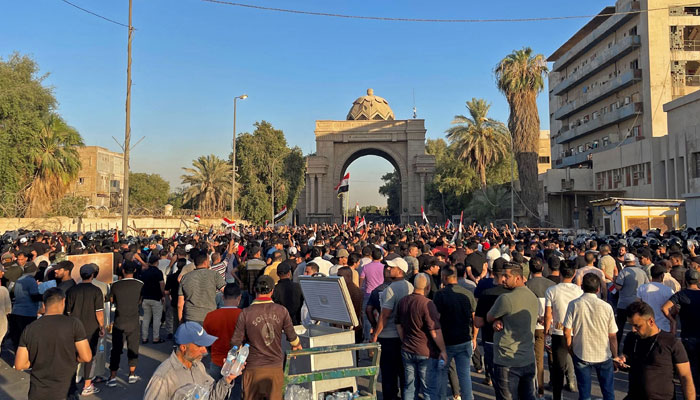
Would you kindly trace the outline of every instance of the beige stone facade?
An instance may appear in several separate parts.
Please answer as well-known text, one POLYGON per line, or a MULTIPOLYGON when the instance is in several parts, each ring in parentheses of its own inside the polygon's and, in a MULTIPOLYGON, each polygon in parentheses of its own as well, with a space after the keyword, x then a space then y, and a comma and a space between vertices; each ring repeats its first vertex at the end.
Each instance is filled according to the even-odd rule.
MULTIPOLYGON (((296 213, 299 223, 342 223, 343 206, 334 189, 352 162, 365 155, 375 155, 384 158, 391 163, 400 174, 401 184, 401 223, 410 223, 421 220, 421 207, 424 203, 425 189, 431 178, 435 168, 435 157, 425 153, 425 140, 426 130, 422 119, 394 120, 394 115, 385 99, 374 95, 370 88, 367 95, 359 98, 354 102, 346 120, 316 120, 315 134, 316 140, 316 154, 307 157, 306 183, 298 201, 296 213)), ((350 191, 354 185, 350 177, 350 191)))
MULTIPOLYGON (((672 0, 642 1, 618 0, 615 5, 604 9, 547 59, 552 63, 549 84, 552 170, 540 176, 541 188, 547 204, 545 218, 555 226, 574 227, 575 208, 582 215, 591 200, 610 196, 644 198, 667 198, 665 176, 661 163, 661 156, 653 138, 667 136, 667 116, 662 106, 676 98, 700 89, 700 3, 692 0, 672 0)), ((594 208, 592 226, 600 227, 602 214, 594 208)), ((588 219, 580 217, 580 227, 588 227, 588 219)))
POLYGON ((123 171, 124 165, 123 154, 112 152, 103 147, 95 146, 85 146, 78 150, 82 166, 77 179, 68 192, 73 195, 83 197, 88 200, 88 208, 105 209, 120 206, 124 176, 123 171))

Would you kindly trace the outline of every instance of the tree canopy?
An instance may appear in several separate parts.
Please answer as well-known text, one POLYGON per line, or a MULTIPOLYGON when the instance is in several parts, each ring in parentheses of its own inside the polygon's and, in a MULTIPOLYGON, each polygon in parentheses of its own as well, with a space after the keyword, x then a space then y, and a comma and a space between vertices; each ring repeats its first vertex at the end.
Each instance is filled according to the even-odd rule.
POLYGON ((304 185, 305 165, 305 160, 301 149, 297 147, 289 148, 282 130, 276 129, 268 122, 263 120, 254 124, 255 130, 251 133, 240 134, 236 142, 237 152, 236 156, 237 176, 237 211, 241 217, 254 223, 262 224, 267 220, 271 220, 273 215, 285 206, 290 210, 294 209, 298 197, 304 185))
POLYGON ((167 204, 170 196, 170 184, 158 174, 137 173, 131 172, 129 178, 129 188, 130 206, 135 207, 141 207, 151 209, 161 208, 167 204))

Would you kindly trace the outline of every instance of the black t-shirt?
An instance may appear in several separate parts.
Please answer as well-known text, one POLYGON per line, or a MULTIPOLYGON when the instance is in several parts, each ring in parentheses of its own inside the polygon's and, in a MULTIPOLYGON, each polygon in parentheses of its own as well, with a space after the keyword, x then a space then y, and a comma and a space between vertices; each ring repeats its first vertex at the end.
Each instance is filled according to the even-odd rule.
POLYGON ((83 325, 78 319, 63 315, 46 315, 27 326, 21 336, 19 346, 27 348, 32 369, 30 381, 29 400, 58 399, 63 399, 67 397, 71 382, 77 366, 75 342, 87 339, 83 325))
POLYGON ((684 289, 679 292, 674 294, 669 300, 675 305, 680 305, 679 315, 681 324, 681 337, 686 338, 700 338, 700 318, 697 317, 697 311, 700 306, 700 290, 684 289))
POLYGON ((624 342, 623 351, 631 368, 629 374, 629 399, 668 400, 673 399, 675 390, 673 380, 676 364, 688 362, 687 354, 680 340, 670 333, 661 331, 657 335, 643 339, 634 333, 628 334, 624 342))
POLYGON ((178 271, 174 273, 168 275, 165 284, 164 290, 169 292, 169 295, 171 300, 171 304, 173 307, 177 307, 178 299, 179 283, 178 279, 180 274, 179 268, 178 271))
POLYGON ((681 288, 682 289, 686 289, 687 285, 685 281, 685 273, 687 269, 681 265, 677 266, 673 266, 670 271, 671 276, 680 284, 681 288))
POLYGON ((76 285, 76 282, 72 279, 70 279, 66 281, 62 281, 57 284, 57 287, 62 290, 63 290, 64 293, 67 293, 69 289, 70 289, 76 285))
POLYGON ((140 279, 143 283, 142 293, 141 294, 143 299, 146 299, 159 301, 164 297, 159 283, 164 281, 163 273, 156 266, 149 266, 146 270, 141 272, 140 279))
POLYGON ((370 295, 367 305, 373 307, 376 311, 381 312, 381 308, 380 297, 381 293, 388 287, 390 283, 385 282, 373 289, 370 295))
POLYGON ((86 334, 91 335, 99 329, 99 324, 96 316, 96 312, 104 309, 104 298, 101 290, 91 283, 81 282, 69 290, 66 294, 65 313, 80 320, 84 326, 86 334))
POLYGON ((435 293, 433 301, 440 314, 440 323, 445 343, 448 346, 460 344, 471 341, 472 337, 471 325, 473 324, 472 313, 475 311, 476 301, 472 293, 468 290, 458 285, 449 285, 435 293))
POLYGON ((546 278, 557 284, 558 284, 562 282, 562 280, 561 275, 550 275, 546 278))
POLYGON ((280 279, 275 288, 272 297, 272 299, 275 303, 283 305, 288 311, 294 325, 301 325, 301 310, 304 300, 301 287, 298 283, 293 282, 289 279, 280 279))
POLYGON ((139 323, 139 303, 143 282, 132 278, 126 278, 113 283, 111 290, 111 294, 113 301, 116 306, 115 319, 114 323, 116 327, 123 329, 127 327, 138 327, 139 323))
POLYGON ((575 265, 576 269, 578 269, 586 267, 588 265, 585 259, 585 256, 577 256, 575 259, 575 265))
POLYGON ((498 297, 502 294, 510 292, 511 291, 501 286, 496 286, 486 290, 481 293, 476 307, 475 316, 483 318, 486 322, 484 326, 481 328, 482 334, 482 340, 485 342, 493 343, 493 336, 494 332, 491 324, 487 321, 487 315, 489 311, 495 303, 498 297))
POLYGON ((470 254, 465 257, 465 266, 470 267, 472 274, 475 278, 480 276, 483 271, 483 264, 486 263, 486 258, 479 252, 477 251, 470 254))
POLYGON ((464 249, 460 247, 456 249, 453 253, 449 255, 449 259, 450 259, 453 265, 455 265, 459 263, 467 265, 464 263, 467 256, 467 255, 464 249))

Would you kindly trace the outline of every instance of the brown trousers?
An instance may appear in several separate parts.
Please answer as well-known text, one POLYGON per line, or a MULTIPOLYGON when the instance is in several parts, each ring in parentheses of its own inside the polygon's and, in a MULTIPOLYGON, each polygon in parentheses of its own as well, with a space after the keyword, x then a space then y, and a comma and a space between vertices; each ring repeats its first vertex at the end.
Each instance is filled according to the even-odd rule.
POLYGON ((536 365, 537 387, 537 391, 540 396, 544 395, 544 368, 543 361, 544 363, 545 340, 545 335, 543 329, 536 329, 535 332, 535 351, 536 365))
POLYGON ((247 368, 243 371, 243 400, 281 400, 283 396, 284 380, 284 373, 281 365, 277 367, 269 367, 247 368))

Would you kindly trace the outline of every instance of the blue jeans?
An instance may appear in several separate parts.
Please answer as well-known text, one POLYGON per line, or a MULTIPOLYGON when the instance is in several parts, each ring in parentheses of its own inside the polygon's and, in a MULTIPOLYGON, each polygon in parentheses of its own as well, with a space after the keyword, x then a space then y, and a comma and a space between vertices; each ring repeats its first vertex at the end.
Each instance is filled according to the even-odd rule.
POLYGON ((592 370, 595 369, 598 379, 600 387, 604 400, 614 400, 614 374, 612 358, 600 363, 592 363, 584 361, 573 355, 575 373, 577 381, 579 396, 579 400, 591 400, 591 388, 592 380, 591 378, 592 370))
MULTIPOLYGON (((470 341, 458 345, 446 346, 447 360, 446 366, 450 364, 453 358, 455 361, 460 389, 460 395, 463 400, 473 400, 471 376, 471 367, 470 363, 473 351, 472 342, 470 341)), ((444 369, 442 388, 447 388, 447 368, 444 369)))
POLYGON ((511 367, 494 364, 494 374, 492 378, 494 385, 497 400, 535 400, 535 386, 536 366, 534 363, 523 367, 511 367))
POLYGON ((416 399, 418 393, 425 393, 427 382, 427 371, 430 358, 401 350, 401 354, 404 367, 405 380, 405 384, 403 388, 402 399, 405 400, 412 400, 416 399))
POLYGON ((428 358, 428 366, 426 375, 427 385, 424 395, 424 400, 440 400, 440 394, 443 390, 441 377, 446 374, 447 366, 439 367, 439 359, 428 358))

